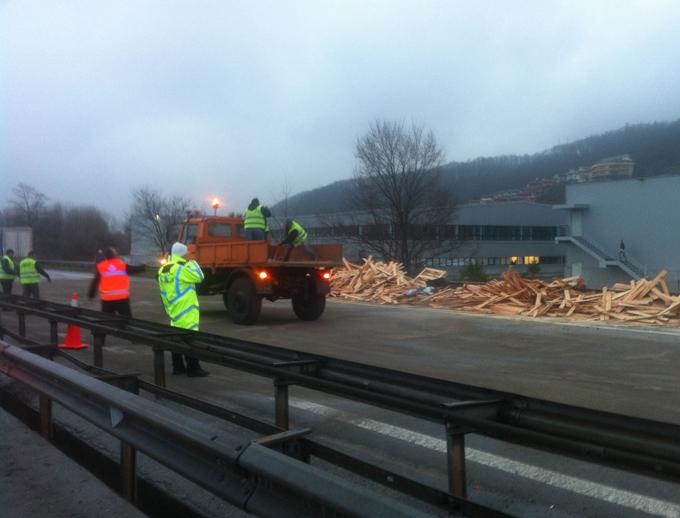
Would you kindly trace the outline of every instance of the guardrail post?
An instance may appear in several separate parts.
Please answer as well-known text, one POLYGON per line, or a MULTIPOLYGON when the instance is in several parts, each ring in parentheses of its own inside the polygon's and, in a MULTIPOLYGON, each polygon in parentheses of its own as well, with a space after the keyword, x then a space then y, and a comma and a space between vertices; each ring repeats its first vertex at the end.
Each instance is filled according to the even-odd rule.
POLYGON ((22 337, 26 337, 26 316, 24 312, 20 311, 18 311, 18 317, 19 335, 22 337))
POLYGON ((154 357, 154 383, 161 387, 166 387, 165 363, 164 350, 155 348, 153 349, 154 357))
POLYGON ((57 347, 58 345, 59 340, 58 333, 58 322, 55 320, 51 320, 49 321, 50 325, 50 343, 53 347, 57 347))
POLYGON ((289 383, 279 377, 274 380, 275 392, 275 422, 276 426, 287 431, 289 427, 289 400, 288 395, 289 391, 288 389, 289 383))
POLYGON ((46 396, 41 394, 39 397, 40 428, 41 435, 50 442, 53 436, 52 415, 52 400, 46 396))
POLYGON ((448 491, 453 495, 460 498, 467 498, 466 479, 465 452, 465 432, 458 426, 450 422, 446 422, 447 451, 448 481, 448 491))
POLYGON ((121 481, 121 491, 125 499, 133 503, 135 503, 137 499, 137 487, 136 464, 136 449, 131 445, 125 441, 121 441, 120 446, 120 459, 121 481))
POLYGON ((103 368, 103 348, 105 340, 106 335, 101 333, 94 332, 92 333, 93 339, 93 358, 95 367, 103 368))

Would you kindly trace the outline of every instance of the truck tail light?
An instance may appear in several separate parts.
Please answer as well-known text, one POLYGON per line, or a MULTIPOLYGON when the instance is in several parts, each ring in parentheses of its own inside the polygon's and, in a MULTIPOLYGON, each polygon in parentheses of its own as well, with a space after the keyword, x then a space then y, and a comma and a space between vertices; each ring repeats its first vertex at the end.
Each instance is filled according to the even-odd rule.
POLYGON ((324 280, 329 281, 331 278, 331 273, 329 272, 323 272, 321 275, 321 276, 324 280))
POLYGON ((260 271, 258 274, 258 278, 261 280, 265 280, 269 279, 270 276, 269 276, 268 272, 264 271, 260 271))

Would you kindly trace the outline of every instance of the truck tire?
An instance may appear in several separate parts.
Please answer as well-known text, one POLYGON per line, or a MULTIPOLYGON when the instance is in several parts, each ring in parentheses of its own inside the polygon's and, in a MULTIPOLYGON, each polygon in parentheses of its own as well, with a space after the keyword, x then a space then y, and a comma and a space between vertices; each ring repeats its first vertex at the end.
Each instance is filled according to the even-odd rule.
POLYGON ((306 296, 300 295, 292 296, 292 303, 293 309, 296 315, 300 320, 311 321, 317 320, 324 313, 326 302, 326 298, 324 294, 310 294, 306 296))
POLYGON ((227 295, 227 307, 231 318, 234 323, 241 325, 253 325, 257 320, 261 311, 262 299, 256 293, 252 282, 247 278, 238 278, 230 286, 227 295))

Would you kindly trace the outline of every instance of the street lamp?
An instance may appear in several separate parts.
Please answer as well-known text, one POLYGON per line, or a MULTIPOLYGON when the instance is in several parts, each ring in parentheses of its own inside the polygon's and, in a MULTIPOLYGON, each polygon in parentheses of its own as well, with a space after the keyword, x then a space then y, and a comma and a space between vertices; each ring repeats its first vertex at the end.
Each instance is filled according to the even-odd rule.
POLYGON ((212 201, 212 206, 214 210, 214 216, 216 216, 218 208, 220 207, 220 201, 216 196, 212 201))

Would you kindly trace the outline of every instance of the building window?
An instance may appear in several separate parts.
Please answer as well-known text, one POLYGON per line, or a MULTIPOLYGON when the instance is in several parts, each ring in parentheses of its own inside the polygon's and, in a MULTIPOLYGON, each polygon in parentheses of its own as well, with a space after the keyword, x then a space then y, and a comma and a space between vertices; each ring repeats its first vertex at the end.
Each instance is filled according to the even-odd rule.
POLYGON ((524 264, 539 264, 539 257, 537 256, 524 256, 524 264))
POLYGON ((541 256, 539 261, 543 264, 564 264, 565 260, 564 256, 541 256))

